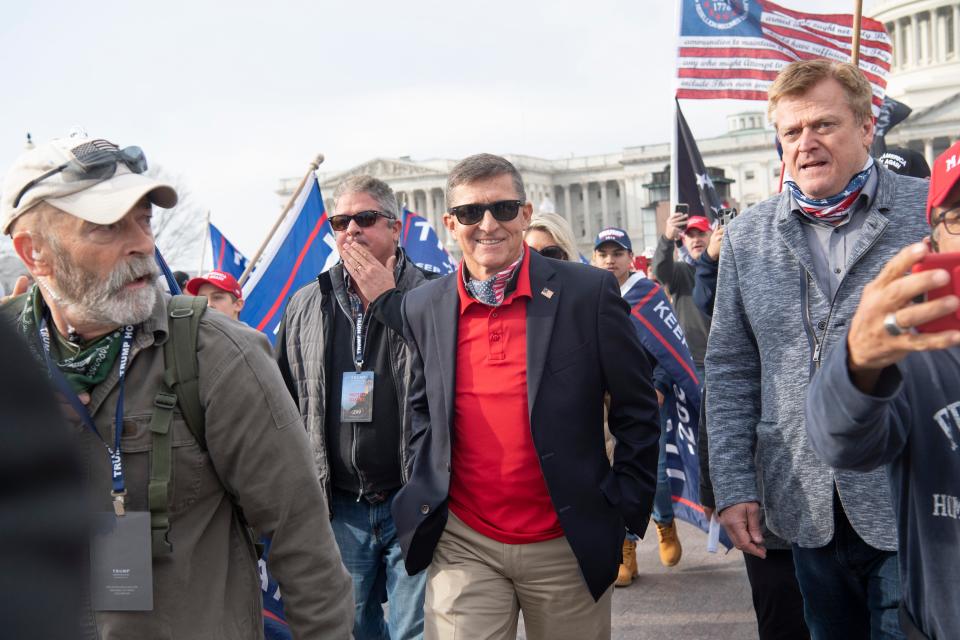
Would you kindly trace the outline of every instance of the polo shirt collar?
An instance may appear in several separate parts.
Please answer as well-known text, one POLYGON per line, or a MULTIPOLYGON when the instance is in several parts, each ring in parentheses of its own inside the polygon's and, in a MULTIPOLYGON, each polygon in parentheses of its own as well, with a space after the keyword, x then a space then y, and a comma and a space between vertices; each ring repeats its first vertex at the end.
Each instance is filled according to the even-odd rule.
MULTIPOLYGON (((513 299, 526 296, 528 299, 532 297, 529 272, 530 250, 524 241, 523 246, 523 254, 519 265, 507 286, 507 294, 502 305, 508 305, 513 299)), ((464 314, 469 307, 474 304, 484 304, 472 297, 465 285, 469 275, 465 265, 465 261, 461 260, 457 280, 460 315, 464 314)))

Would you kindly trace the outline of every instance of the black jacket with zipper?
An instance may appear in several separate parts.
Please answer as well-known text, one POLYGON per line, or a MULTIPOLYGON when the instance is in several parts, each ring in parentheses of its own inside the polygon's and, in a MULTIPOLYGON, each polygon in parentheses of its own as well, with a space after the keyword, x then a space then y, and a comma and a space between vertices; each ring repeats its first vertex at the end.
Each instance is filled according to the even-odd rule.
MULTIPOLYGON (((331 452, 327 440, 327 410, 339 410, 339 400, 330 397, 333 376, 341 377, 343 372, 331 370, 334 314, 344 314, 352 330, 349 300, 344 283, 343 264, 339 263, 296 292, 288 301, 275 344, 276 359, 288 388, 297 403, 310 440, 319 479, 329 499, 332 494, 331 452)), ((401 484, 408 478, 407 444, 410 437, 410 417, 407 399, 410 379, 410 363, 400 324, 400 304, 405 293, 423 283, 432 276, 417 267, 399 250, 404 262, 398 276, 397 288, 381 295, 368 306, 371 322, 382 323, 380 338, 386 342, 388 370, 375 371, 375 394, 387 384, 392 384, 395 391, 400 434, 396 455, 399 459, 401 484)), ((352 336, 338 336, 337 340, 349 347, 352 336)))

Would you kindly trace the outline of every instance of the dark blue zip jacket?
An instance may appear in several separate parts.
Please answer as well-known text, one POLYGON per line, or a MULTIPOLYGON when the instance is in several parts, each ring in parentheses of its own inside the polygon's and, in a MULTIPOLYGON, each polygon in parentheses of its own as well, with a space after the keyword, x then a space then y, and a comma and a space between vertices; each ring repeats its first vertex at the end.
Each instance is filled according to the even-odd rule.
POLYGON ((829 356, 810 384, 806 405, 806 423, 812 448, 828 464, 836 468, 866 471, 886 465, 898 527, 898 554, 904 604, 915 626, 930 639, 956 638, 960 632, 960 524, 960 348, 908 355, 903 361, 884 370, 873 395, 864 394, 851 382, 847 367, 847 344, 845 339, 829 356))
POLYGON ((695 305, 708 317, 712 318, 719 270, 719 260, 712 260, 706 250, 701 255, 695 262, 695 282, 692 295, 695 305))

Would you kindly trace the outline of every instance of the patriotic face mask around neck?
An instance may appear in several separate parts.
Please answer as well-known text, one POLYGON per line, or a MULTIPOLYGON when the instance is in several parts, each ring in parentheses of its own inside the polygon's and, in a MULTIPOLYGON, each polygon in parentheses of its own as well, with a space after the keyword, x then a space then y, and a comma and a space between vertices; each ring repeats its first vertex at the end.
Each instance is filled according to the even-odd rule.
POLYGON ((873 157, 869 157, 863 169, 852 178, 841 192, 828 198, 816 199, 804 195, 799 186, 794 182, 790 176, 786 176, 784 183, 790 190, 793 197, 806 217, 813 222, 837 226, 846 221, 854 204, 867 181, 874 166, 873 157))

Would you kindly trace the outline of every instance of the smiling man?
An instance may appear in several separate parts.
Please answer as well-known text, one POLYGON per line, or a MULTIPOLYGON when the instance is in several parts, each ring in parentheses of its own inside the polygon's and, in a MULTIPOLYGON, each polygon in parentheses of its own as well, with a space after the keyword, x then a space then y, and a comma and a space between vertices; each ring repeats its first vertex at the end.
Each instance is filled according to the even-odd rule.
POLYGON ((532 212, 519 173, 507 160, 487 153, 463 159, 448 177, 446 225, 464 253, 459 271, 408 293, 403 303, 405 331, 413 353, 410 403, 414 414, 410 479, 394 500, 393 511, 409 573, 428 567, 424 630, 426 639, 515 638, 519 611, 523 611, 527 637, 536 640, 610 638, 611 586, 617 575, 625 522, 633 531, 645 531, 654 493, 659 429, 650 369, 613 275, 588 266, 541 257, 522 242, 532 212), (612 468, 606 457, 603 423, 603 393, 610 393, 609 426, 617 441, 612 468))
POLYGON ((896 174, 874 163, 867 153, 873 137, 870 84, 855 66, 821 60, 796 62, 783 69, 769 90, 769 112, 782 146, 786 171, 784 192, 745 211, 728 225, 723 242, 717 292, 706 362, 710 471, 721 521, 739 550, 764 558, 761 508, 771 531, 791 543, 808 626, 814 638, 902 638, 896 612, 900 596, 896 554, 896 526, 883 471, 864 472, 833 470, 813 454, 805 427, 803 402, 809 381, 825 357, 842 343, 864 287, 901 248, 924 237, 925 181, 896 174))

